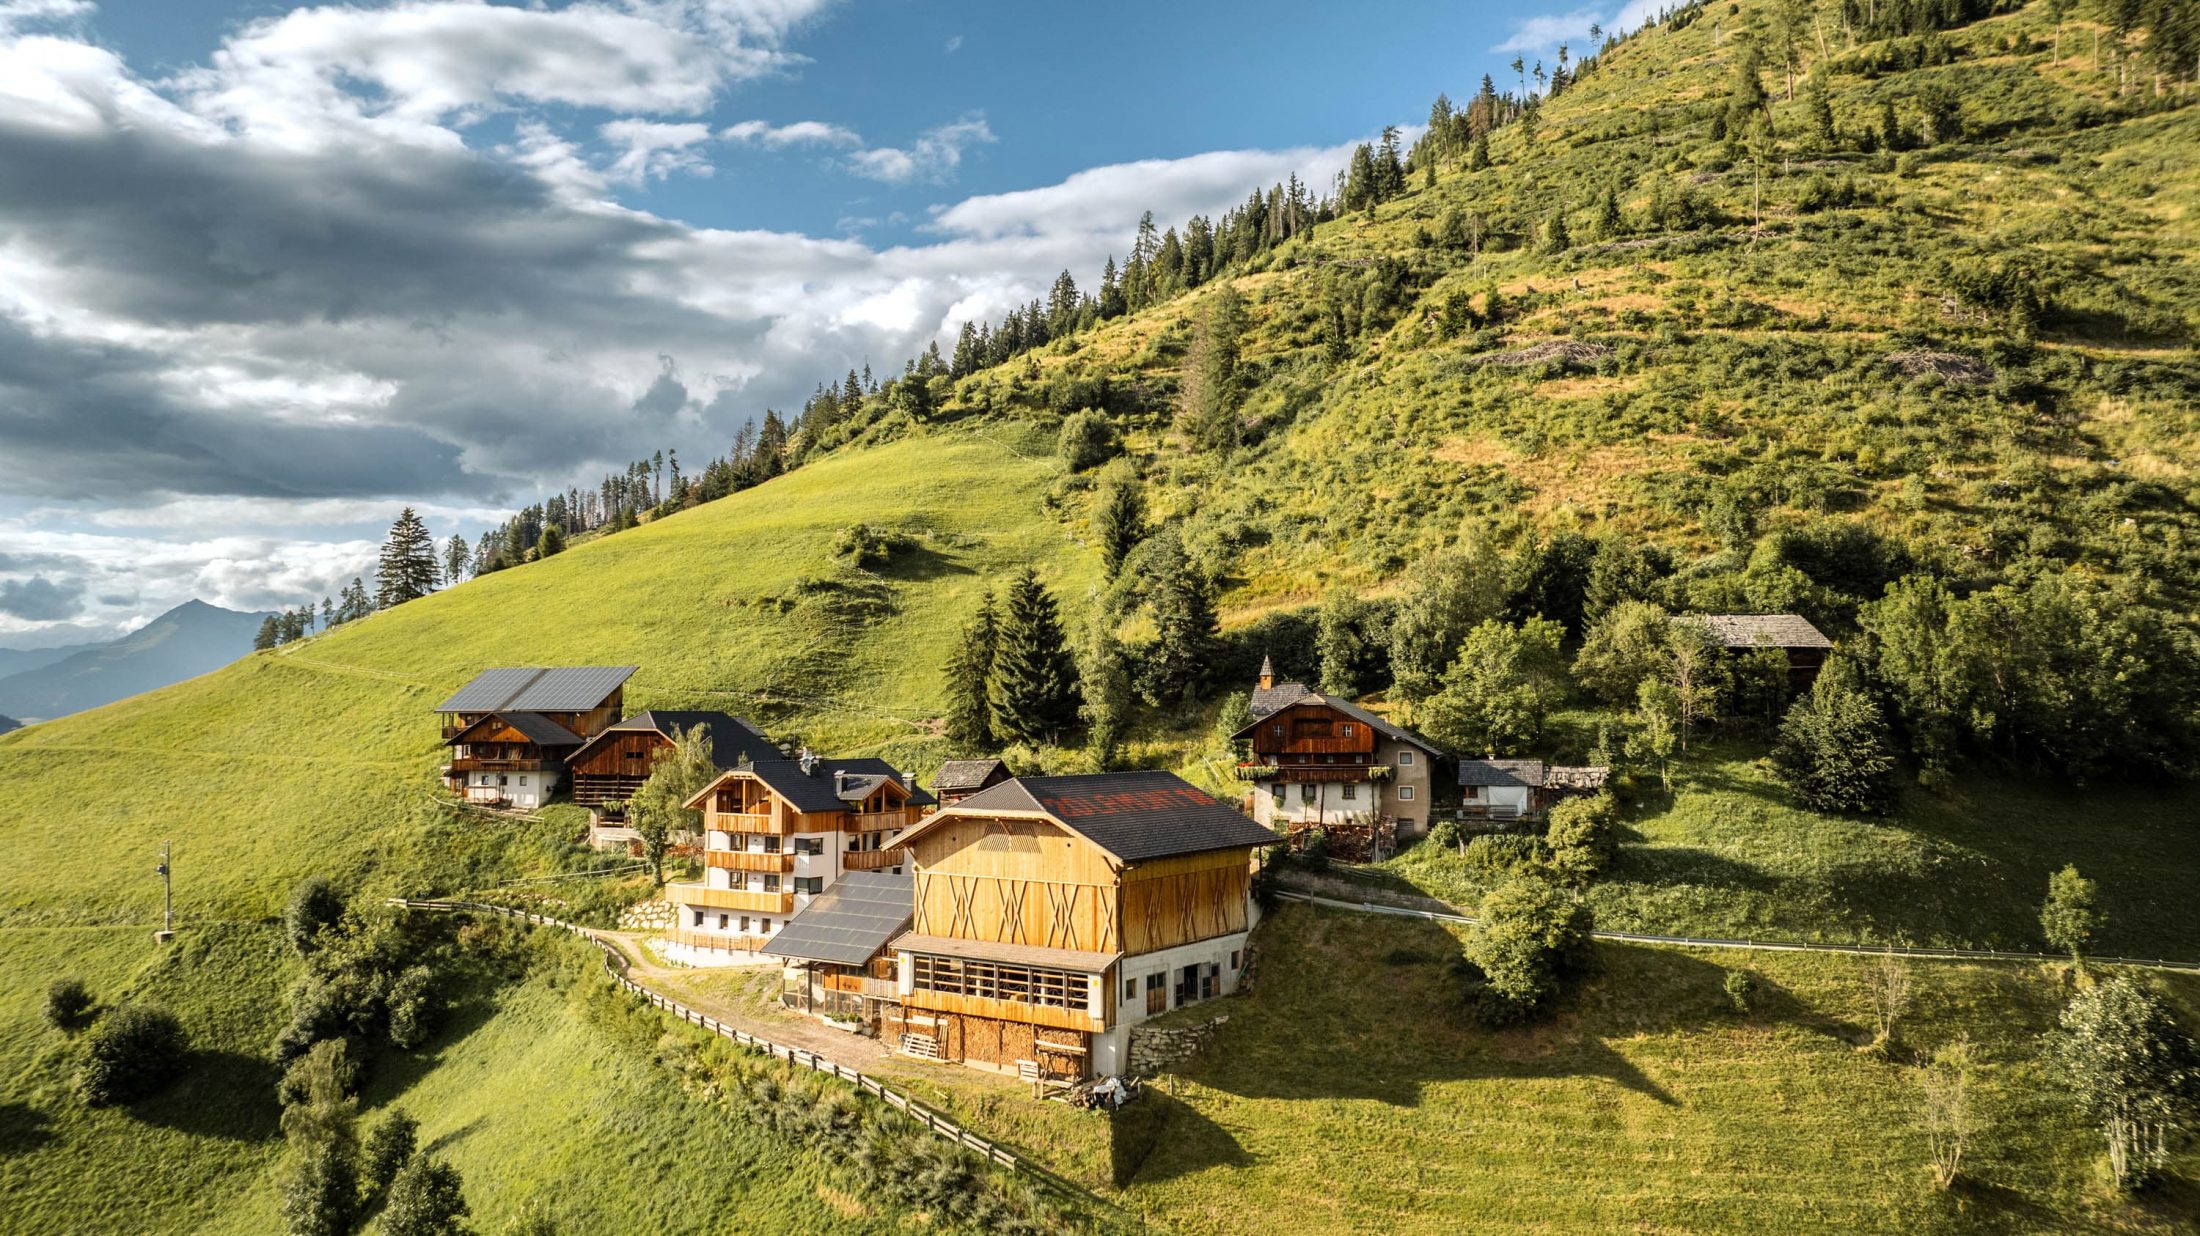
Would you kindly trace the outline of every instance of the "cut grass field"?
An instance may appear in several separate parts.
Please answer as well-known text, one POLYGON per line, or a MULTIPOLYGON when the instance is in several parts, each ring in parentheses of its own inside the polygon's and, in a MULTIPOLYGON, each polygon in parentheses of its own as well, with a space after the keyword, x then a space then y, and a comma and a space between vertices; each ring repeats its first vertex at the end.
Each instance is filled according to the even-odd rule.
MULTIPOLYGON (((2084 787, 2016 778, 1969 777, 1942 791, 1911 790, 1893 817, 1880 821, 1830 815, 1804 808, 1776 778, 1758 745, 1698 742, 1666 792, 1651 775, 1628 791, 1622 847, 1612 869, 1589 895, 1602 928, 1646 933, 2042 950, 2037 917, 2049 875, 2070 862, 2099 883, 2106 917, 2098 952, 2153 958, 2200 959, 2200 915, 2193 914, 2190 890, 2200 881, 2200 841, 2189 792, 2110 784, 2084 787)), ((1503 874, 1479 869, 1453 852, 1417 845, 1381 867, 1394 883, 1470 908, 1503 874)))
MULTIPOLYGON (((2036 1043, 2066 996, 2053 966, 1916 965, 1915 1009, 1897 1030, 1903 1050, 1935 1048, 1960 1030, 1974 1037, 1985 1063, 1979 1102, 1988 1124, 1971 1149, 1968 1181, 1950 1194, 1932 1188, 1910 1068, 1857 1048, 1873 1023, 1864 978, 1871 959, 1600 946, 1600 968, 1543 1024, 1495 1032, 1474 1027, 1461 1008, 1457 937, 1432 923, 1288 906, 1263 926, 1251 992, 1215 1007, 1230 1016, 1202 1055, 1120 1117, 1115 1152, 1127 1203, 1183 1232, 1241 1232, 1252 1214, 1271 1232, 2022 1232, 2185 1230, 2200 1216, 2200 1197, 2187 1182, 2130 1202, 2113 1196, 2096 1169, 2101 1146, 2043 1087, 2036 1043), (1759 991, 1749 1016, 1734 1014, 1722 988, 1729 967, 1752 971, 1759 991)), ((2189 1016, 2200 996, 2200 981, 2168 979, 2189 1016)), ((2200 1158, 2188 1152, 2179 1168, 2189 1181, 2200 1158)))

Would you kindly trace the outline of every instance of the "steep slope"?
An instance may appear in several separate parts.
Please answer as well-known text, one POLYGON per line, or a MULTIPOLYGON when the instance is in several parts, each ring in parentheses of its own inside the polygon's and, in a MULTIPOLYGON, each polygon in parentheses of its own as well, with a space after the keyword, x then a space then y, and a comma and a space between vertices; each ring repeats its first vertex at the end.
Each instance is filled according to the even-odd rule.
POLYGON ((131 633, 110 642, 82 647, 55 661, 0 678, 0 710, 23 718, 48 719, 92 708, 207 673, 237 659, 251 649, 254 634, 267 614, 232 611, 193 599, 161 615, 131 633))

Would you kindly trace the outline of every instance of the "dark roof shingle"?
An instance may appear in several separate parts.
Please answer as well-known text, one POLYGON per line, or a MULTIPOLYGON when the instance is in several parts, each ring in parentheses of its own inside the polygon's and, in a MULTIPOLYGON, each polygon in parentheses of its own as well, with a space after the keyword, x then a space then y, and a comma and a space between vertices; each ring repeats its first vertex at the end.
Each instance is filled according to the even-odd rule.
POLYGON ((1304 703, 1325 705, 1367 725, 1376 732, 1396 741, 1412 745, 1434 756, 1446 755, 1445 751, 1423 736, 1339 697, 1300 687, 1295 684, 1283 684, 1297 688, 1298 693, 1264 712, 1254 710, 1254 722, 1239 730, 1233 737, 1250 737, 1261 721, 1284 708, 1304 703))
POLYGON ((1695 623, 1707 629, 1714 640, 1729 648, 1760 647, 1830 649, 1833 642, 1799 614, 1783 614, 1713 614, 1676 616, 1674 621, 1695 623))
POLYGON ((811 772, 805 773, 799 760, 782 758, 757 760, 728 771, 751 773, 798 812, 809 813, 849 810, 889 780, 901 782, 909 791, 909 802, 922 806, 937 801, 929 792, 911 786, 901 772, 882 759, 865 757, 814 760, 811 772))
POLYGON ((762 950, 766 955, 852 966, 864 965, 894 938, 907 930, 913 920, 914 876, 884 872, 845 872, 831 886, 786 924, 762 950))
POLYGON ((596 666, 547 668, 527 667, 486 669, 435 709, 439 713, 468 713, 513 710, 548 712, 586 711, 599 706, 635 672, 635 666, 596 666))
POLYGON ((962 759, 945 761, 936 775, 932 787, 935 792, 975 790, 983 787, 996 770, 1007 771, 1003 760, 995 759, 962 759))
POLYGON ((1541 788, 1545 783, 1546 763, 1539 759, 1461 759, 1458 768, 1458 782, 1461 786, 1541 788))
POLYGON ((983 815, 989 810, 1043 813, 1128 863, 1176 855, 1271 844, 1279 840, 1272 832, 1171 773, 1154 770, 1080 775, 1019 777, 988 788, 943 811, 941 815, 983 815))
POLYGON ((701 726, 706 728, 710 739, 713 764, 721 771, 731 770, 752 759, 777 755, 778 747, 746 719, 722 712, 698 710, 648 710, 616 722, 592 738, 571 758, 577 764, 585 760, 593 747, 621 734, 656 733, 669 739, 675 731, 686 732, 701 726))

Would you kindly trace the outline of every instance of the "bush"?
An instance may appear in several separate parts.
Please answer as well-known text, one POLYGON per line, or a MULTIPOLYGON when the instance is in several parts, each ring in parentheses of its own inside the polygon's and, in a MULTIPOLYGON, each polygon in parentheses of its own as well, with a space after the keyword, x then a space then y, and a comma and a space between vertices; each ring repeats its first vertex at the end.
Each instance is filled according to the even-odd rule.
POLYGON ((1540 878, 1520 877, 1506 882, 1483 897, 1468 954, 1478 978, 1470 977, 1468 1000, 1471 1008, 1488 1024, 1502 1024, 1534 1015, 1558 989, 1560 977, 1586 967, 1592 922, 1588 909, 1577 897, 1540 878))
POLYGON ((1303 835, 1297 854, 1297 860, 1302 867, 1311 872, 1322 872, 1328 870, 1330 862, 1330 843, 1326 830, 1317 827, 1303 835))
POLYGON ((894 555, 911 547, 913 543, 907 537, 858 522, 842 530, 837 536, 831 549, 832 556, 856 568, 869 569, 887 565, 894 555))
POLYGON ((298 885, 284 912, 284 927, 292 946, 302 956, 310 954, 317 948, 320 932, 340 921, 345 909, 344 897, 327 878, 314 875, 298 885))
POLYGON ((50 986, 42 1012, 43 1019, 50 1027, 67 1032, 78 1031, 91 1022, 95 1002, 89 990, 81 980, 65 978, 57 980, 50 986))
POLYGON ((1450 852, 1457 852, 1463 844, 1463 835, 1459 822, 1447 819, 1434 822, 1429 829, 1422 843, 1450 852))
POLYGON ((384 1236, 464 1236, 465 1228, 461 1220, 470 1211, 462 1192, 462 1178, 455 1168, 435 1156, 414 1155, 393 1178, 379 1226, 384 1236))
POLYGON ((1593 796, 1570 798, 1560 803, 1550 811, 1545 840, 1549 851, 1549 866, 1558 877, 1571 883, 1585 884, 1602 872, 1614 854, 1618 804, 1608 792, 1593 796))
POLYGON ((1106 462, 1120 453, 1121 445, 1114 425, 1102 412, 1088 408, 1074 413, 1064 421, 1058 437, 1058 453, 1072 472, 1082 472, 1106 462))
POLYGON ((1748 971, 1732 970, 1726 973, 1723 986, 1728 1000, 1737 1013, 1746 1015, 1750 1011, 1751 1001, 1755 991, 1755 980, 1748 971))
POLYGON ((280 1205, 286 1236, 349 1236, 354 1227, 359 1199, 357 1177, 348 1147, 340 1143, 326 1143, 308 1148, 300 1154, 284 1184, 280 1205))
POLYGON ((1499 874, 1511 874, 1538 870, 1544 862, 1545 853, 1540 839, 1524 835, 1498 834, 1475 836, 1468 841, 1465 850, 1465 859, 1470 866, 1482 871, 1499 874))
POLYGON ((409 1050, 425 1042, 432 1034, 441 1014, 441 1005, 434 988, 434 972, 427 965, 412 966, 402 972, 391 986, 387 999, 390 1041, 398 1047, 409 1050))
POLYGON ((189 1047, 188 1038, 179 1021, 167 1011, 151 1006, 126 1005, 105 1018, 89 1035, 89 1051, 77 1077, 77 1089, 86 1102, 96 1106, 128 1103, 147 1097, 166 1087, 183 1071, 189 1047))
POLYGON ((412 1158, 417 1147, 418 1123, 400 1108, 392 1108, 368 1136, 365 1146, 362 1165, 364 1186, 370 1196, 379 1196, 388 1190, 405 1164, 412 1158))

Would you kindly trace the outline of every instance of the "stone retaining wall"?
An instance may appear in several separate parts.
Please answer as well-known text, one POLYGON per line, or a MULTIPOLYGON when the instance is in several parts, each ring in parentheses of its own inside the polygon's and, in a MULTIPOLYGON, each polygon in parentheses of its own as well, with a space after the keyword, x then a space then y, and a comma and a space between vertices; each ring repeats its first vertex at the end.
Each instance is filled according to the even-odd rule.
POLYGON ((1205 1048, 1217 1029, 1230 1018, 1226 1012, 1197 1025, 1168 1028, 1137 1024, 1130 1029, 1129 1055, 1129 1073, 1135 1076, 1151 1076, 1173 1069, 1205 1048))
POLYGON ((672 902, 657 898, 636 903, 622 912, 619 922, 620 929, 631 931, 661 931, 669 929, 675 925, 677 917, 677 908, 672 902))

